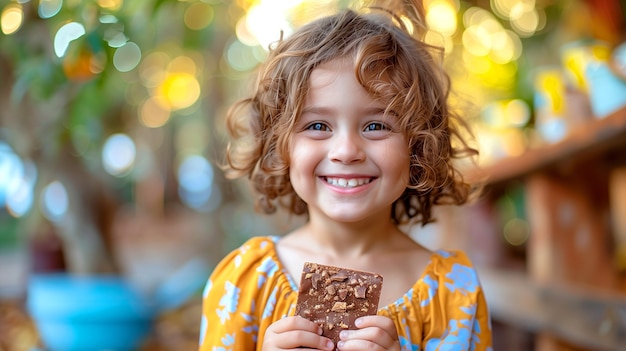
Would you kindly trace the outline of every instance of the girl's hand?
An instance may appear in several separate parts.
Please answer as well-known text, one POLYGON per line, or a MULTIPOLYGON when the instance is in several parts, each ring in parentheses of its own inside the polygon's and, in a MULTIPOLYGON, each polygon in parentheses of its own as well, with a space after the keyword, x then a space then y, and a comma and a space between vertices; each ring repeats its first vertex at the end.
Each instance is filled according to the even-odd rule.
POLYGON ((311 349, 316 350, 334 350, 334 345, 330 339, 321 336, 322 332, 321 328, 316 324, 304 318, 297 316, 291 316, 279 320, 270 325, 265 333, 262 350, 266 351, 311 349))
POLYGON ((338 350, 344 351, 353 350, 377 350, 400 351, 401 349, 396 329, 392 320, 383 316, 367 316, 356 319, 355 324, 358 330, 345 330, 341 332, 338 344, 338 350))

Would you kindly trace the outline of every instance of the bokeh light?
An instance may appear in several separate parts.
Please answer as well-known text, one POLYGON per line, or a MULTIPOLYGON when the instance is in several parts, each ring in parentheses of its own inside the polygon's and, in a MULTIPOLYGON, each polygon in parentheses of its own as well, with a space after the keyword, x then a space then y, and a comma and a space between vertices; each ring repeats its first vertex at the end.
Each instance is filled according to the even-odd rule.
POLYGON ((102 8, 115 11, 120 9, 121 8, 123 4, 123 0, 97 0, 98 5, 102 8))
POLYGON ((230 66, 237 71, 245 72, 252 69, 259 64, 259 60, 257 58, 254 54, 250 47, 237 40, 231 42, 226 51, 226 59, 230 66))
POLYGON ((507 222, 504 226, 503 231, 503 235, 506 241, 511 245, 515 246, 519 246, 525 244, 528 240, 530 236, 530 227, 527 221, 523 220, 519 218, 513 218, 507 222))
POLYGON ((510 18, 510 22, 515 31, 521 35, 525 37, 529 37, 533 35, 539 27, 540 21, 539 13, 538 13, 533 4, 523 3, 518 3, 511 9, 510 18))
POLYGON ((166 69, 170 61, 170 57, 165 53, 161 51, 154 51, 147 55, 146 55, 141 64, 139 70, 139 75, 143 85, 147 88, 156 88, 165 79, 166 69))
POLYGON ((166 124, 170 117, 171 113, 169 109, 164 108, 166 103, 159 101, 161 97, 151 97, 142 104, 139 109, 139 120, 146 126, 152 128, 157 128, 162 126, 166 124))
POLYGON ((119 48, 124 46, 128 42, 128 38, 124 32, 124 28, 122 24, 113 23, 107 26, 105 30, 103 38, 107 42, 110 47, 115 48, 119 48))
POLYGON ((191 208, 202 211, 209 211, 217 207, 221 201, 220 196, 214 183, 214 170, 210 163, 203 157, 199 155, 192 155, 185 158, 180 165, 177 173, 179 188, 179 196, 184 203, 191 208))
POLYGON ((531 115, 529 106, 523 100, 517 99, 512 99, 508 100, 500 100, 489 103, 483 108, 482 117, 483 121, 492 128, 517 128, 525 126, 529 122, 531 115))
POLYGON ((214 12, 213 8, 209 5, 201 2, 197 2, 190 5, 187 9, 184 14, 184 22, 186 26, 190 29, 195 30, 199 30, 203 29, 207 27, 213 22, 214 16, 214 12))
POLYGON ((69 196, 66 187, 59 181, 53 181, 43 189, 41 203, 41 207, 43 215, 52 222, 61 222, 67 213, 69 208, 69 196))
POLYGON ((251 33, 255 37, 257 44, 267 49, 270 44, 278 40, 281 36, 281 31, 285 37, 290 35, 293 31, 292 25, 288 21, 288 15, 290 10, 300 4, 302 0, 287 1, 281 0, 263 0, 250 7, 245 16, 245 24, 247 27, 247 33, 251 33))
POLYGON ((511 31, 505 30, 501 30, 492 34, 492 48, 489 54, 493 61, 500 64, 505 64, 516 60, 522 55, 522 43, 519 37, 511 31))
POLYGON ((56 56, 60 58, 64 56, 71 42, 79 38, 85 34, 85 29, 83 25, 79 23, 75 22, 71 22, 62 26, 57 32, 54 38, 54 48, 56 56))
POLYGON ((32 208, 34 187, 37 179, 37 167, 30 161, 25 161, 15 154, 9 145, 0 140, 0 207, 5 207, 9 214, 15 217, 22 217, 32 208))
POLYGON ((39 0, 38 12, 39 16, 44 19, 53 17, 60 12, 63 4, 63 0, 39 0))
POLYGON ((8 4, 3 10, 0 15, 0 28, 3 34, 8 35, 12 34, 18 31, 22 25, 24 20, 24 15, 22 6, 18 4, 8 4))
POLYGON ((133 70, 139 63, 141 59, 141 50, 137 44, 129 41, 115 51, 113 59, 113 63, 116 69, 121 72, 127 72, 133 70))
POLYGON ((429 2, 427 9, 426 20, 429 28, 446 36, 451 36, 457 31, 457 25, 456 14, 459 8, 455 8, 449 1, 443 0, 434 0, 429 2))
POLYGON ((182 72, 172 72, 167 74, 158 89, 158 95, 162 98, 156 101, 158 101, 165 104, 164 108, 171 110, 177 110, 186 108, 194 104, 200 96, 200 84, 194 75, 182 72))
POLYGON ((122 176, 128 174, 134 164, 136 157, 136 149, 134 141, 126 134, 119 133, 110 136, 105 142, 102 152, 102 158, 103 166, 106 172, 114 176, 122 176))

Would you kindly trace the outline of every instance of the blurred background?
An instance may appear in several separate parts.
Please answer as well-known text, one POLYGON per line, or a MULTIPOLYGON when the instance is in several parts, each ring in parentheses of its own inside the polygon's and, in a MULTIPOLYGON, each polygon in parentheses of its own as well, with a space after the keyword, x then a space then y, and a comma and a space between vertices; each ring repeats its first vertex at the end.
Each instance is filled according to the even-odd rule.
MULTIPOLYGON (((266 58, 268 45, 312 19, 358 3, 346 0, 38 0, 0 0, 0 350, 193 350, 197 348, 202 288, 213 266, 228 252, 251 236, 284 233, 302 220, 281 213, 271 217, 256 215, 246 183, 226 181, 218 167, 226 141, 223 119, 229 104, 246 94, 256 66, 266 58)), ((486 182, 484 196, 468 207, 439 209, 437 223, 408 231, 428 248, 459 248, 467 251, 479 269, 492 312, 496 350, 624 350, 626 339, 626 2, 618 0, 425 0, 430 42, 445 48, 445 60, 455 92, 452 99, 472 126, 481 155, 477 167, 462 165, 469 180, 486 182)))

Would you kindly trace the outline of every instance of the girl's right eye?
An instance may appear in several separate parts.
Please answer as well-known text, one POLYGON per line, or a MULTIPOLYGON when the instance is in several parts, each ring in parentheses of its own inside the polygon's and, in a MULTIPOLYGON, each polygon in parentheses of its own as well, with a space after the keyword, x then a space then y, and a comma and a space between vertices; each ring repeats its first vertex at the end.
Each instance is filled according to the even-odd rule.
POLYGON ((327 125, 321 122, 316 122, 309 124, 305 129, 305 130, 320 131, 329 131, 330 129, 327 125))

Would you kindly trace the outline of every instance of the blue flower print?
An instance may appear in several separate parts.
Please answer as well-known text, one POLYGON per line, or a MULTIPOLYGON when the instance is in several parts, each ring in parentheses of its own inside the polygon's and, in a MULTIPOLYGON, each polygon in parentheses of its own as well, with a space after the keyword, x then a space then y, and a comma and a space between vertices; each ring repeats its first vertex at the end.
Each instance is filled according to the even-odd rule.
POLYGON ((219 306, 224 306, 224 308, 216 311, 222 323, 229 319, 230 319, 230 315, 236 311, 238 305, 240 293, 240 289, 231 283, 228 280, 225 284, 225 293, 221 298, 219 302, 219 306))
POLYGON ((271 257, 267 257, 256 270, 256 271, 260 273, 258 277, 257 288, 260 289, 267 279, 272 277, 276 273, 278 269, 278 265, 271 257))
POLYGON ((401 336, 399 336, 399 340, 401 348, 402 351, 419 351, 421 345, 417 344, 413 344, 411 343, 409 326, 406 322, 406 318, 403 318, 401 324, 404 325, 404 332, 407 337, 401 336))
POLYGON ((243 333, 252 334, 253 340, 256 344, 259 327, 257 322, 257 318, 254 312, 256 308, 256 302, 252 299, 250 309, 251 314, 243 313, 245 312, 240 312, 240 314, 247 324, 242 328, 243 333))
POLYGON ((450 320, 442 338, 435 338, 428 341, 426 345, 425 351, 445 350, 452 351, 470 351, 475 350, 477 345, 480 345, 481 341, 479 336, 481 331, 481 326, 479 321, 475 319, 477 307, 476 303, 469 306, 461 306, 460 309, 469 316, 467 319, 450 320))
POLYGON ((212 281, 209 279, 206 284, 203 291, 203 298, 207 298, 210 291, 211 291, 212 287, 212 281))
POLYGON ((206 317, 206 316, 203 315, 201 319, 200 329, 199 340, 199 345, 202 345, 204 342, 204 340, 206 333, 208 325, 208 321, 206 317))
POLYGON ((268 298, 265 308, 263 312, 262 317, 264 319, 272 316, 275 307, 277 302, 278 287, 275 287, 272 292, 268 298))
POLYGON ((470 349, 470 319, 454 320, 455 319, 449 321, 448 327, 442 338, 435 338, 428 340, 424 351, 466 351, 470 349))
POLYGON ((234 345, 235 337, 234 339, 234 334, 226 334, 221 340, 222 344, 221 348, 217 346, 213 347, 213 351, 231 351, 232 349, 233 348, 229 348, 234 345))
POLYGON ((451 271, 445 277, 453 281, 449 283, 445 283, 446 287, 453 293, 458 290, 465 295, 476 292, 478 290, 479 286, 478 278, 475 270, 470 267, 464 265, 458 264, 454 264, 451 271))
POLYGON ((437 292, 439 285, 438 281, 434 279, 429 275, 427 275, 423 278, 423 282, 428 286, 428 297, 420 302, 420 306, 423 307, 429 305, 432 300, 435 296, 437 292))
POLYGON ((475 319, 476 312, 477 308, 477 304, 473 304, 468 307, 461 307, 461 310, 469 315, 473 320, 472 330, 471 343, 470 351, 475 350, 476 346, 477 345, 481 344, 480 334, 482 329, 479 320, 475 319))
POLYGON ((450 252, 443 250, 437 250, 436 253, 442 257, 444 258, 448 258, 454 255, 450 252))
MULTIPOLYGON (((266 241, 262 241, 260 244, 260 248, 263 250, 269 243, 269 241, 265 240, 266 241)), ((272 239, 273 241, 273 238, 272 239)))
POLYGON ((239 248, 239 253, 234 259, 234 264, 235 268, 238 268, 241 264, 243 259, 242 256, 244 256, 250 249, 250 245, 244 245, 239 248))

